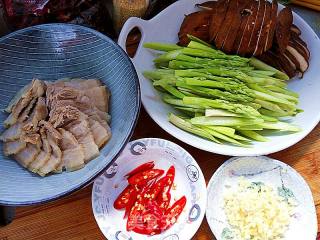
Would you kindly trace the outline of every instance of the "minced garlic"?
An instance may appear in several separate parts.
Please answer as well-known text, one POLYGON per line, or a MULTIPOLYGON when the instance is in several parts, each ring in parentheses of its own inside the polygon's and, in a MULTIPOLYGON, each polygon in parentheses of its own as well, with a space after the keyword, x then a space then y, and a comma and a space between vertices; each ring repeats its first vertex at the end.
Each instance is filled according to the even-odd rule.
POLYGON ((271 187, 259 182, 250 182, 244 178, 241 177, 236 187, 227 189, 224 193, 224 209, 228 222, 231 226, 229 232, 232 232, 233 239, 242 240, 278 240, 283 239, 284 234, 287 230, 296 205, 293 195, 287 196, 280 194, 271 187))

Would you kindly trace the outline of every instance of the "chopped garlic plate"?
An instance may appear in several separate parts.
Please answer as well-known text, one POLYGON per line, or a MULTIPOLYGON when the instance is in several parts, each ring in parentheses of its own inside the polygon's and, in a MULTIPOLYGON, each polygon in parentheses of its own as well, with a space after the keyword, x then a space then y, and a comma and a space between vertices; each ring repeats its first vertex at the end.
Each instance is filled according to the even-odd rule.
POLYGON ((314 203, 311 192, 307 184, 301 176, 291 167, 279 161, 264 157, 242 157, 240 158, 233 158, 223 164, 212 177, 208 186, 208 196, 206 216, 210 227, 215 236, 219 240, 302 240, 315 240, 317 232, 317 221, 314 203))

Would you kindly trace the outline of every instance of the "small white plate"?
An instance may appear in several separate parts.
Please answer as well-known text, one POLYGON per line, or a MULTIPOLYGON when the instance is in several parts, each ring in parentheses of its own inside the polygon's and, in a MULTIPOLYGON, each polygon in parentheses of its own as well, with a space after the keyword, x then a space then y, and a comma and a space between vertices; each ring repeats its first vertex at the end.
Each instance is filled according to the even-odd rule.
POLYGON ((311 191, 308 185, 301 175, 288 165, 277 160, 266 157, 235 157, 225 162, 215 173, 210 180, 208 187, 208 197, 206 215, 207 220, 212 231, 218 240, 222 239, 221 235, 224 228, 229 226, 228 225, 223 208, 223 193, 226 185, 233 186, 237 185, 240 176, 246 177, 249 181, 262 182, 276 189, 279 187, 284 186, 292 191, 297 201, 298 205, 295 210, 296 212, 292 219, 288 230, 285 235, 285 240, 315 240, 317 235, 317 219, 315 206, 311 191))
POLYGON ((203 219, 206 207, 207 195, 206 185, 202 171, 192 156, 181 147, 169 141, 155 138, 146 138, 130 142, 115 163, 94 182, 92 193, 92 207, 95 218, 102 232, 108 240, 137 240, 141 239, 162 240, 184 240, 191 239, 198 229, 203 219), (171 204, 176 200, 185 195, 187 199, 187 203, 185 209, 179 218, 177 223, 162 234, 148 237, 148 236, 126 231, 126 219, 123 219, 124 211, 114 210, 113 203, 117 197, 127 185, 127 181, 124 177, 128 172, 138 166, 152 160, 155 162, 155 167, 166 170, 172 165, 176 167, 175 188, 171 190, 172 197, 171 204))

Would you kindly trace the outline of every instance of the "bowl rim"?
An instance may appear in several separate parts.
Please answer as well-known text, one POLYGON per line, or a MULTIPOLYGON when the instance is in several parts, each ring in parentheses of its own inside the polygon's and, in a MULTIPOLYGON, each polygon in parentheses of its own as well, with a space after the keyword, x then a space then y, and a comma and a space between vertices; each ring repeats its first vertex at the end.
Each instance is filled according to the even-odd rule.
MULTIPOLYGON (((231 145, 219 144, 204 139, 206 141, 210 142, 210 146, 206 145, 202 145, 194 142, 196 140, 185 137, 184 134, 203 139, 202 138, 192 134, 184 131, 175 126, 171 127, 158 118, 149 105, 146 98, 143 89, 142 91, 142 103, 145 109, 148 114, 157 124, 160 127, 169 134, 179 140, 189 145, 198 149, 217 154, 228 156, 236 156, 240 157, 249 156, 255 156, 266 155, 278 152, 286 149, 293 146, 299 142, 312 132, 313 129, 319 124, 320 120, 320 111, 317 115, 316 119, 303 129, 303 131, 298 133, 299 135, 293 139, 294 141, 291 140, 287 143, 280 146, 276 146, 271 149, 269 148, 262 148, 255 150, 252 150, 256 147, 248 148, 239 147, 231 145), (242 149, 240 151, 235 148, 242 149)), ((150 26, 164 17, 169 9, 174 9, 185 5, 192 4, 196 1, 200 3, 206 0, 181 0, 174 3, 163 10, 155 16, 149 20, 139 20, 142 22, 140 24, 142 28, 146 26, 150 26)), ((320 36, 318 36, 314 30, 307 21, 294 11, 292 11, 294 18, 303 24, 306 31, 313 35, 320 45, 320 36)), ((278 3, 280 9, 286 7, 282 4, 278 3)), ((139 77, 139 82, 140 80, 142 85, 144 79, 139 77)), ((134 58, 133 61, 137 61, 140 59, 134 58)), ((138 49, 137 54, 140 49, 138 49)), ((270 144, 272 141, 269 141, 270 144)))
POLYGON ((103 40, 109 43, 119 50, 119 52, 129 64, 133 71, 136 87, 137 94, 136 103, 137 107, 134 112, 134 120, 131 124, 129 133, 122 142, 122 145, 114 156, 112 160, 103 168, 95 174, 82 183, 76 184, 76 186, 70 189, 54 195, 53 196, 33 201, 23 201, 19 202, 13 201, 2 201, 0 198, 0 205, 7 206, 23 206, 39 204, 50 202, 66 196, 71 194, 87 186, 92 183, 94 179, 95 179, 99 176, 112 165, 119 156, 126 146, 130 140, 132 136, 138 121, 141 108, 141 91, 139 79, 135 68, 131 60, 122 48, 114 41, 109 37, 93 29, 79 25, 67 23, 51 23, 47 24, 41 24, 32 26, 15 31, 8 34, 4 36, 0 37, 0 43, 4 40, 13 36, 17 34, 27 32, 31 30, 37 30, 43 27, 57 26, 61 26, 70 27, 83 30, 91 33, 97 36, 103 40))

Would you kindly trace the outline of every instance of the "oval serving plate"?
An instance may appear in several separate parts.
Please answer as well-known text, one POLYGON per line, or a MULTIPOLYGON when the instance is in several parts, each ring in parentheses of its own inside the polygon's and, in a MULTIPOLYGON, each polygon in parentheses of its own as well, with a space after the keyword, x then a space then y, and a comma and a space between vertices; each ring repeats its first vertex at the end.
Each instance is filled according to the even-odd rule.
POLYGON ((291 220, 288 231, 285 234, 285 239, 290 240, 312 240, 316 239, 317 233, 317 219, 314 201, 309 186, 299 173, 288 165, 277 160, 261 156, 263 157, 238 157, 232 158, 221 165, 211 178, 208 185, 208 201, 206 213, 206 217, 210 227, 217 240, 223 239, 222 234, 223 230, 229 227, 223 208, 223 191, 227 188, 224 186, 236 186, 240 177, 243 176, 251 182, 262 182, 276 189, 279 187, 291 190, 296 200, 297 204, 294 215, 291 220))
MULTIPOLYGON (((142 75, 142 71, 154 69, 153 60, 156 57, 155 52, 143 48, 142 44, 146 42, 163 42, 176 43, 178 39, 177 35, 185 15, 198 10, 195 6, 196 3, 206 2, 203 0, 181 0, 171 5, 149 21, 145 21, 138 18, 130 18, 125 24, 120 34, 118 42, 121 47, 125 49, 126 38, 132 28, 137 27, 140 29, 142 36, 141 41, 135 56, 132 60, 136 68, 140 80, 141 90, 142 102, 147 112, 157 124, 171 135, 184 142, 199 149, 224 155, 241 156, 250 156, 265 155, 279 151, 289 147, 293 145, 305 137, 318 123, 320 119, 320 105, 313 103, 320 102, 320 95, 317 90, 320 89, 320 81, 318 71, 318 64, 320 61, 320 55, 317 53, 320 48, 320 42, 319 38, 309 25, 298 15, 294 12, 294 24, 298 26, 302 32, 302 37, 307 43, 311 54, 309 70, 304 75, 303 79, 294 79, 290 81, 289 88, 300 94, 300 104, 297 106, 305 111, 292 119, 292 123, 301 127, 302 131, 297 133, 286 135, 274 135, 269 137, 271 141, 265 142, 254 142, 252 148, 245 148, 229 145, 220 145, 188 133, 172 125, 168 120, 168 113, 172 112, 176 112, 172 107, 162 102, 160 93, 154 89, 151 82, 142 75)), ((278 7, 282 9, 282 5, 278 7)))
POLYGON ((95 218, 103 234, 110 240, 117 239, 117 240, 128 239, 147 239, 158 240, 169 239, 173 240, 186 239, 191 239, 198 229, 203 219, 206 205, 207 195, 205 180, 200 168, 192 156, 181 147, 169 141, 155 138, 146 138, 130 142, 120 156, 113 165, 98 178, 94 182, 92 193, 92 207, 95 218), (151 160, 155 161, 155 167, 166 170, 172 165, 176 167, 175 187, 171 191, 172 195, 171 204, 176 200, 185 195, 187 199, 187 203, 185 208, 179 218, 177 223, 166 231, 159 235, 151 236, 142 235, 126 231, 126 223, 127 219, 123 219, 124 212, 114 209, 113 204, 115 200, 127 185, 127 181, 124 177, 129 171, 142 164, 151 160))

